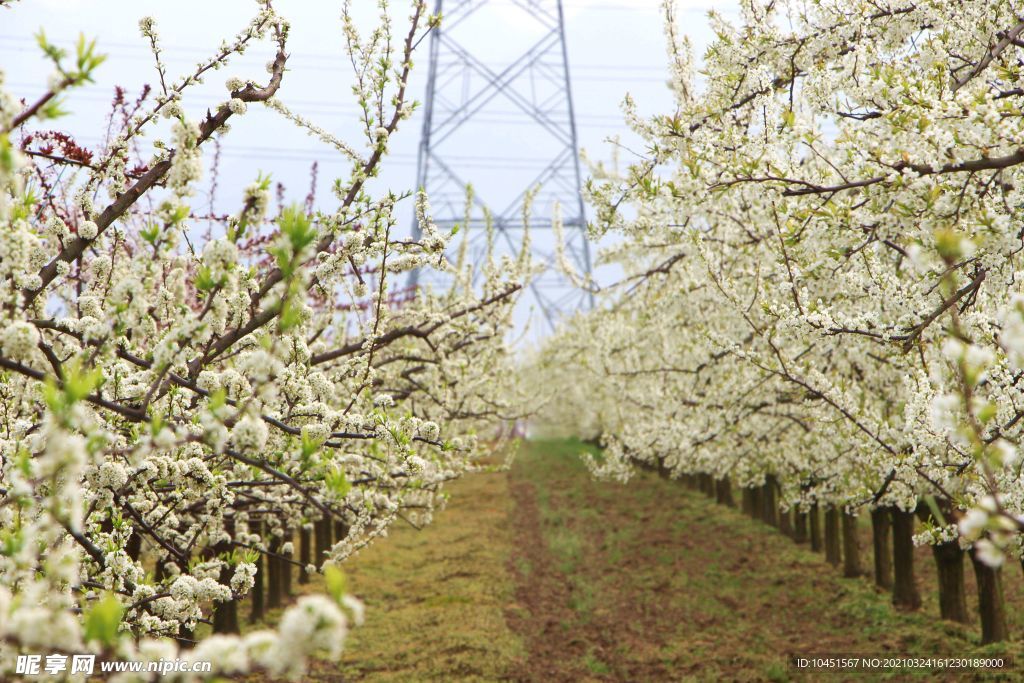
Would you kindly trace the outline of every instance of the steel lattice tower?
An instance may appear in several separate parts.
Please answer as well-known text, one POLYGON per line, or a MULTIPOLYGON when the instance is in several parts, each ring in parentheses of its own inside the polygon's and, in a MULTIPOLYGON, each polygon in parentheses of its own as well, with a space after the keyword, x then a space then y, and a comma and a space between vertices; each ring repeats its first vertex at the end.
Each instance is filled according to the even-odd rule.
MULTIPOLYGON (((422 135, 418 152, 417 186, 426 190, 436 224, 443 229, 465 224, 466 186, 472 182, 475 200, 469 222, 471 253, 480 256, 486 209, 493 219, 498 247, 508 254, 520 244, 523 202, 528 192, 535 191, 529 226, 534 261, 554 263, 553 213, 556 204, 561 207, 567 258, 579 274, 590 275, 591 262, 581 188, 581 173, 561 0, 436 0, 435 11, 444 18, 431 37, 422 135)), ((524 299, 540 311, 550 327, 560 315, 592 306, 592 296, 574 287, 554 268, 537 278, 524 299)), ((418 284, 419 273, 412 274, 411 284, 418 284)), ((414 236, 419 236, 419 226, 414 224, 414 236)))

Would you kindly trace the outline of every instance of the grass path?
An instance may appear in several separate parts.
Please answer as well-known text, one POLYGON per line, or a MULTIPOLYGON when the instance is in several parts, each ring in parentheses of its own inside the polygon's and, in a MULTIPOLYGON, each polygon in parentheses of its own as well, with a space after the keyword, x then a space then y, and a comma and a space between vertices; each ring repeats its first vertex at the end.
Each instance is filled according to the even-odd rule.
MULTIPOLYGON (((651 681, 878 680, 878 673, 826 678, 821 674, 799 676, 788 663, 794 653, 948 655, 1000 651, 978 647, 975 629, 939 622, 928 607, 918 614, 898 614, 868 580, 846 580, 815 555, 735 511, 726 510, 676 483, 645 474, 626 486, 591 481, 575 456, 580 444, 542 442, 528 445, 510 473, 472 476, 451 486, 452 504, 425 530, 399 529, 345 565, 353 591, 367 603, 367 625, 352 632, 342 666, 320 664, 308 680, 333 681, 651 681)), ((920 680, 966 680, 962 677, 921 674, 920 680)), ((1004 647, 1014 655, 1021 651, 1016 643, 1004 647)), ((906 680, 906 674, 889 674, 889 680, 906 680)))

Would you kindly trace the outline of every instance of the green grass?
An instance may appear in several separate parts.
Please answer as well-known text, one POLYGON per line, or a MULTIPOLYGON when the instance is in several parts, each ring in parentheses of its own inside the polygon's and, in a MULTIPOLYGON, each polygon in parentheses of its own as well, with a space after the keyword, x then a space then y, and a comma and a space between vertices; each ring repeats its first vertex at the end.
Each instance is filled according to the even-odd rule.
POLYGON ((508 519, 510 513, 505 474, 476 474, 451 485, 452 507, 437 514, 435 523, 420 531, 398 524, 387 539, 381 539, 344 565, 352 591, 366 602, 366 625, 351 632, 340 667, 322 661, 305 680, 336 680, 409 681, 453 680, 468 681, 495 681, 525 654, 520 637, 507 628, 505 612, 511 606, 513 585, 506 568, 510 551, 508 519))

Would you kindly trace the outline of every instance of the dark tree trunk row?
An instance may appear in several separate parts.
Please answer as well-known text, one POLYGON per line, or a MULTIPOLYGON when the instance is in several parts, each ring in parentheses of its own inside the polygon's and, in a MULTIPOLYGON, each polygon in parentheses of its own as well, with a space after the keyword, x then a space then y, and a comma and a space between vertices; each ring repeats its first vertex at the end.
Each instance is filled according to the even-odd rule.
MULTIPOLYGON (((770 474, 763 485, 741 488, 741 508, 743 513, 775 527, 798 543, 810 543, 812 552, 824 551, 826 560, 834 566, 843 565, 843 575, 850 578, 868 575, 863 563, 857 516, 830 505, 824 510, 824 520, 816 502, 807 510, 782 511, 778 502, 779 485, 776 478, 770 474)), ((964 554, 968 555, 975 575, 983 645, 1008 639, 1007 620, 1001 569, 990 567, 979 559, 973 547, 966 553, 955 540, 931 546, 938 576, 940 614, 943 619, 961 623, 969 623, 964 575, 964 554)), ((916 513, 927 519, 927 510, 907 511, 892 507, 877 507, 870 512, 875 585, 891 592, 893 605, 900 610, 915 610, 921 607, 921 597, 916 583, 913 539, 916 513)), ((731 484, 727 476, 716 480, 708 475, 685 475, 684 482, 724 505, 734 506, 731 484)), ((947 501, 938 501, 947 517, 951 517, 951 507, 947 501)), ((339 529, 335 534, 342 539, 347 530, 339 529)))

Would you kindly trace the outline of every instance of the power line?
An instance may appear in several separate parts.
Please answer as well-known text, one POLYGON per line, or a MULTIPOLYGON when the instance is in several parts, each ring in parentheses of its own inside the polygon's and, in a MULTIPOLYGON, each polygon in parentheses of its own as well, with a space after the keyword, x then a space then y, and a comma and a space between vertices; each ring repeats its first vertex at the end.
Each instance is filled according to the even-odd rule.
MULTIPOLYGON (((334 115, 351 116, 358 116, 362 111, 357 105, 341 103, 331 104, 322 101, 288 98, 287 103, 292 107, 301 108, 303 113, 330 116, 334 115)), ((475 122, 483 124, 508 125, 527 125, 531 122, 522 116, 521 112, 510 110, 488 110, 484 116, 474 118, 475 122)), ((76 101, 107 103, 111 101, 112 92, 103 86, 93 85, 78 88, 68 94, 76 101), (105 95, 100 92, 111 93, 105 95)), ((595 128, 610 128, 616 125, 625 125, 621 115, 577 114, 578 125, 595 128)), ((200 93, 183 98, 183 105, 196 104, 212 107, 223 103, 227 98, 220 98, 204 93, 200 93)), ((40 85, 23 82, 15 82, 7 84, 12 88, 35 89, 41 94, 40 85)))
MULTIPOLYGON (((633 82, 662 83, 666 81, 667 76, 637 76, 631 73, 608 73, 616 70, 613 66, 603 67, 599 65, 590 65, 589 69, 603 73, 599 74, 577 76, 575 80, 603 83, 608 82, 633 82)), ((346 65, 340 64, 336 67, 311 64, 302 64, 302 57, 296 57, 290 63, 300 67, 304 71, 333 72, 346 72, 346 65)), ((128 61, 137 62, 148 61, 144 55, 118 55, 117 61, 128 61)), ((167 64, 187 62, 191 64, 194 60, 183 57, 168 57, 163 58, 163 62, 167 64)), ((22 48, 0 45, 0 51, 6 51, 18 53, 32 52, 31 48, 22 48)), ((258 66, 260 62, 241 59, 232 63, 236 65, 245 67, 258 66)), ((663 72, 664 70, 654 68, 630 67, 629 71, 663 72)), ((502 65, 490 64, 491 68, 500 69, 502 65)))
MULTIPOLYGON (((262 159, 277 161, 296 161, 311 162, 316 161, 322 164, 338 163, 347 166, 351 165, 351 161, 338 155, 327 147, 319 148, 303 148, 245 145, 243 149, 235 149, 227 143, 221 147, 220 155, 231 158, 262 159)), ((462 167, 482 169, 536 170, 552 161, 549 157, 515 157, 503 156, 499 158, 491 156, 459 154, 446 155, 446 158, 462 167)), ((402 165, 415 165, 418 155, 410 153, 388 153, 385 163, 396 163, 402 165)), ((92 148, 97 148, 103 143, 99 138, 91 137, 77 138, 80 143, 92 148)))
MULTIPOLYGON (((663 65, 627 64, 573 63, 573 71, 598 71, 603 74, 612 71, 645 72, 656 72, 661 73, 665 71, 663 65)), ((152 60, 152 55, 148 45, 141 43, 102 40, 98 46, 104 50, 114 49, 143 53, 139 55, 126 55, 122 58, 136 60, 141 59, 152 60)), ((161 47, 162 56, 182 60, 188 57, 201 58, 210 55, 209 49, 198 46, 176 44, 161 47)), ((317 61, 336 62, 339 69, 351 68, 343 53, 312 52, 298 51, 289 58, 293 61, 317 61)), ((36 45, 36 38, 20 35, 0 34, 0 50, 33 52, 36 45), (2 44, 9 41, 23 43, 26 47, 2 44)), ((263 57, 242 56, 235 59, 233 63, 259 64, 263 61, 263 57)), ((54 39, 51 35, 50 42, 56 43, 77 41, 77 37, 54 39)), ((500 63, 484 62, 489 67, 501 67, 500 63)), ((259 47, 250 49, 250 55, 254 52, 259 52, 259 47)), ((268 48, 267 55, 271 54, 268 48)))

